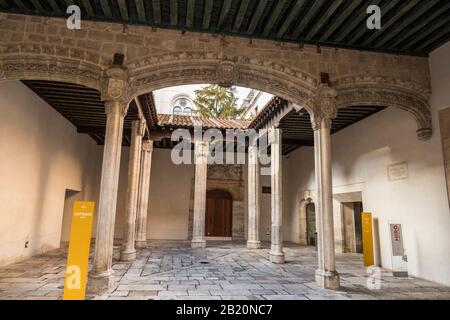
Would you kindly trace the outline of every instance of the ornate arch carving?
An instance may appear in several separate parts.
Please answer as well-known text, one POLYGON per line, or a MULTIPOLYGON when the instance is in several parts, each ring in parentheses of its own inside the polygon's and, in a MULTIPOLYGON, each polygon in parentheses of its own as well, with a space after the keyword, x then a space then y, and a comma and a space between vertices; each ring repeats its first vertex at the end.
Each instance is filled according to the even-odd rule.
POLYGON ((77 57, 71 58, 63 57, 47 54, 32 53, 26 52, 24 53, 19 51, 8 51, 7 54, 0 52, 0 81, 9 80, 46 80, 68 82, 78 84, 98 90, 102 90, 102 81, 104 69, 97 64, 91 63, 77 57))
POLYGON ((405 81, 388 77, 354 76, 339 79, 333 82, 333 86, 338 90, 337 103, 338 108, 354 106, 375 106, 394 107, 399 108, 408 112, 415 118, 418 126, 417 135, 420 140, 427 140, 431 138, 432 132, 432 119, 429 104, 430 91, 416 83, 411 81, 405 81))
POLYGON ((228 57, 214 53, 188 52, 180 52, 159 56, 155 56, 128 63, 127 67, 130 72, 130 84, 135 96, 151 91, 170 86, 185 84, 218 83, 224 85, 237 85, 249 87, 274 94, 304 107, 309 111, 311 110, 310 104, 311 98, 315 93, 318 82, 317 78, 300 70, 276 63, 243 56, 235 57, 228 57))

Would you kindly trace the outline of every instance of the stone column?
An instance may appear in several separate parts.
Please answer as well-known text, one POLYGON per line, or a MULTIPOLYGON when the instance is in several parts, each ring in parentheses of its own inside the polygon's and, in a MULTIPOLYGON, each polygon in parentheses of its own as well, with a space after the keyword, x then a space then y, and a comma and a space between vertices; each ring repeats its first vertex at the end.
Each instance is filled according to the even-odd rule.
POLYGON ((260 199, 259 168, 259 162, 257 141, 256 137, 251 140, 248 150, 248 234, 247 249, 261 249, 261 243, 259 239, 259 231, 260 209, 260 199))
POLYGON ((144 140, 142 146, 142 160, 141 177, 139 193, 139 199, 137 216, 136 221, 136 237, 135 246, 139 249, 143 249, 147 247, 147 224, 148 206, 148 202, 150 187, 151 168, 153 148, 153 140, 144 140))
POLYGON ((205 220, 206 200, 207 168, 207 159, 209 147, 209 143, 204 141, 195 141, 195 176, 194 199, 193 235, 191 243, 192 248, 202 248, 206 247, 205 234, 205 220))
POLYGON ((137 206, 141 160, 142 144, 142 139, 145 133, 145 121, 141 120, 136 120, 132 122, 131 145, 130 150, 128 170, 128 181, 126 199, 126 206, 125 225, 120 256, 120 261, 134 261, 136 258, 135 241, 137 206))
POLYGON ((126 71, 120 68, 111 68, 106 73, 107 77, 103 94, 103 100, 106 100, 105 108, 107 117, 100 188, 97 222, 96 237, 94 255, 93 268, 89 275, 88 286, 88 292, 97 294, 106 292, 114 287, 114 273, 112 269, 112 263, 114 231, 117 197, 123 129, 124 118, 126 117, 128 107, 126 71))
POLYGON ((270 260, 271 262, 280 264, 285 262, 285 256, 283 250, 282 219, 282 140, 281 129, 273 127, 269 130, 269 137, 271 152, 271 215, 272 223, 270 260))
POLYGON ((315 172, 317 187, 316 221, 318 236, 318 268, 315 275, 317 285, 323 288, 330 289, 338 289, 340 285, 339 282, 339 276, 335 268, 335 251, 334 236, 333 213, 331 157, 331 135, 330 131, 333 118, 337 116, 336 101, 337 91, 325 84, 321 84, 315 103, 312 118, 312 125, 314 132, 315 166, 315 172))

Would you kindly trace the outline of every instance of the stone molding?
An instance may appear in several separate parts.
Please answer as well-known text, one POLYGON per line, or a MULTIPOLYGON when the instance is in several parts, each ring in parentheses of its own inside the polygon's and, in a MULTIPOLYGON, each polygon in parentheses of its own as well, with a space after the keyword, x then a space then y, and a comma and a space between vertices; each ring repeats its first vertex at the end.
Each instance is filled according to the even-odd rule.
POLYGON ((334 82, 338 91, 337 102, 337 107, 341 108, 355 106, 376 106, 395 107, 408 112, 413 115, 417 123, 418 127, 417 133, 419 140, 427 140, 431 138, 432 132, 432 118, 429 103, 429 91, 420 87, 417 83, 384 77, 353 77, 338 80, 334 82))
POLYGON ((321 71, 328 73, 332 81, 331 86, 338 91, 337 107, 362 106, 374 105, 400 108, 412 113, 418 123, 417 133, 420 139, 428 139, 432 132, 430 106, 430 79, 428 62, 425 58, 324 47, 319 50, 310 44, 301 46, 264 40, 250 40, 230 36, 223 39, 212 35, 200 33, 181 33, 174 30, 156 29, 140 26, 128 26, 126 30, 119 24, 104 22, 86 22, 85 30, 67 30, 64 19, 0 13, 0 30, 3 40, 0 44, 0 80, 43 80, 62 81, 79 84, 102 91, 108 78, 119 80, 126 79, 108 76, 107 72, 115 53, 123 53, 128 76, 128 91, 122 98, 128 102, 138 95, 165 87, 183 84, 216 83, 245 86, 274 94, 304 108, 312 114, 321 71))
POLYGON ((140 62, 131 63, 127 66, 130 71, 130 84, 135 96, 140 94, 170 86, 188 83, 218 83, 224 85, 241 85, 268 92, 284 97, 301 105, 308 109, 308 100, 314 94, 314 90, 319 79, 303 71, 277 63, 250 58, 245 56, 227 57, 215 53, 183 52, 158 56, 153 56, 140 62))
POLYGON ((323 120, 327 129, 331 129, 332 120, 336 118, 337 114, 337 107, 336 98, 338 94, 337 90, 331 87, 327 84, 320 84, 317 91, 317 94, 314 100, 313 106, 313 110, 311 116, 311 121, 313 130, 319 130, 321 126, 320 126, 323 120))
POLYGON ((152 152, 154 147, 153 144, 153 140, 143 140, 142 145, 142 150, 145 152, 150 153, 152 152))

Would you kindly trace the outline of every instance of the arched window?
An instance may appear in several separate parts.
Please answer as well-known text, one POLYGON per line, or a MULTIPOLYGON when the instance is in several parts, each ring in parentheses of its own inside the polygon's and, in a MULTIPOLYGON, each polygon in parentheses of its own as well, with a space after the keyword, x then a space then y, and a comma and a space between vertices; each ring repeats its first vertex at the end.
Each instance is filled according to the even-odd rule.
POLYGON ((186 96, 182 96, 177 98, 173 101, 173 114, 176 115, 180 115, 189 116, 193 115, 194 111, 193 104, 190 99, 186 96))
POLYGON ((173 109, 173 115, 177 116, 182 115, 183 111, 182 113, 182 108, 178 106, 175 106, 173 109))

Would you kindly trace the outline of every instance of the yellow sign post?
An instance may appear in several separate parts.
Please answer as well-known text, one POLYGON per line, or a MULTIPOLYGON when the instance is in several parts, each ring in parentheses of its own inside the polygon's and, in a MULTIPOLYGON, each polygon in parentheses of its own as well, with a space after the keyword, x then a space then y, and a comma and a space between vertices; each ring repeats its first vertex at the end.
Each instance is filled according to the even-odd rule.
POLYGON ((66 272, 64 290, 64 300, 84 300, 85 298, 89 255, 92 230, 93 218, 95 203, 93 202, 87 202, 75 201, 74 206, 71 227, 71 233, 70 238, 66 272))
POLYGON ((374 265, 374 251, 373 236, 372 213, 366 212, 362 212, 362 236, 363 246, 364 266, 369 267, 374 265))

